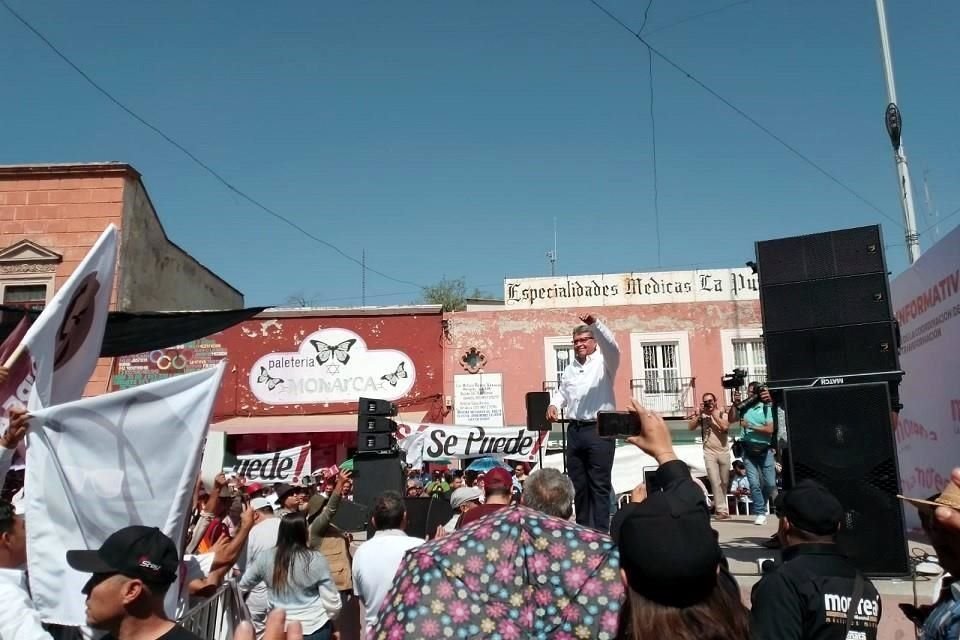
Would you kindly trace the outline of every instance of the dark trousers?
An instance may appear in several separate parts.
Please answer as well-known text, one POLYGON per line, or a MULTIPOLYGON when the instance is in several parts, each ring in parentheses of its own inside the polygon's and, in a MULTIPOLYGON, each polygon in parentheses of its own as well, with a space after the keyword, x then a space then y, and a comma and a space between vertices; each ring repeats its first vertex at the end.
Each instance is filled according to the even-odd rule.
POLYGON ((578 523, 608 533, 610 521, 612 488, 611 475, 615 449, 615 441, 598 437, 596 422, 571 422, 568 427, 566 460, 568 474, 574 486, 576 518, 578 523))

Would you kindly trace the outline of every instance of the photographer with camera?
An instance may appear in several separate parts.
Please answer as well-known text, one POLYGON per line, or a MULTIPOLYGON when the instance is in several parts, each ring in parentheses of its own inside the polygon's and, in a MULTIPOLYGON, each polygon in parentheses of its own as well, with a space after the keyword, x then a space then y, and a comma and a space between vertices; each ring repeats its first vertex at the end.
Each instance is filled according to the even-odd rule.
POLYGON ((748 399, 735 406, 743 431, 743 435, 739 442, 742 448, 742 459, 746 468, 755 518, 754 524, 759 526, 766 523, 768 510, 767 501, 774 501, 777 493, 774 448, 774 423, 772 399, 768 388, 752 381, 748 387, 748 399))
POLYGON ((731 460, 728 438, 729 425, 724 412, 720 410, 715 395, 709 392, 704 394, 698 412, 687 417, 688 426, 691 431, 700 428, 702 436, 705 467, 714 498, 716 518, 722 521, 730 518, 726 496, 731 460))

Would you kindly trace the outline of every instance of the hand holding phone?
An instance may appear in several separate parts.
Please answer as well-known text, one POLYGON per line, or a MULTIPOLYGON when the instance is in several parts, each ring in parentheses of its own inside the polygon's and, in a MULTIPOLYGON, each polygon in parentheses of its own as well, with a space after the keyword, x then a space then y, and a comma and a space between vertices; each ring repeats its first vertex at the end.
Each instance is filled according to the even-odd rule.
POLYGON ((598 426, 598 434, 601 438, 624 439, 636 435, 640 433, 640 422, 639 417, 636 413, 627 411, 604 411, 597 414, 598 426))

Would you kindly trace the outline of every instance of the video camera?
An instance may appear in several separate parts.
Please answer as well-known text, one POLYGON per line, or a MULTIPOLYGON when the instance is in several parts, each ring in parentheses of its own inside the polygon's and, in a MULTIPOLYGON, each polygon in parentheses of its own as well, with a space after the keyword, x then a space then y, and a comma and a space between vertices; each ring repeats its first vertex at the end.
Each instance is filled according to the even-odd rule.
POLYGON ((754 393, 741 402, 734 405, 738 415, 742 415, 751 408, 761 402, 762 402, 761 395, 764 391, 770 391, 766 384, 756 384, 754 393))
POLYGON ((748 373, 746 369, 740 368, 735 368, 732 373, 723 375, 721 378, 721 384, 724 389, 737 389, 742 387, 745 383, 748 373))

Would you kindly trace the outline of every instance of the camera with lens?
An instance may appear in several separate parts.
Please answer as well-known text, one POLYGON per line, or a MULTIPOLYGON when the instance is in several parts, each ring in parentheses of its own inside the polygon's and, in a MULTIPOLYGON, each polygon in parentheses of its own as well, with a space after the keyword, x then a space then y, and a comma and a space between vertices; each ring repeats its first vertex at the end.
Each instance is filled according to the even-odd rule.
POLYGON ((755 388, 755 392, 747 398, 741 402, 736 404, 735 407, 737 414, 742 416, 744 413, 757 404, 761 402, 761 393, 768 388, 764 385, 757 385, 755 388))
POLYGON ((738 389, 744 385, 748 373, 745 369, 739 368, 735 368, 732 373, 723 375, 721 378, 721 384, 724 389, 738 389))

